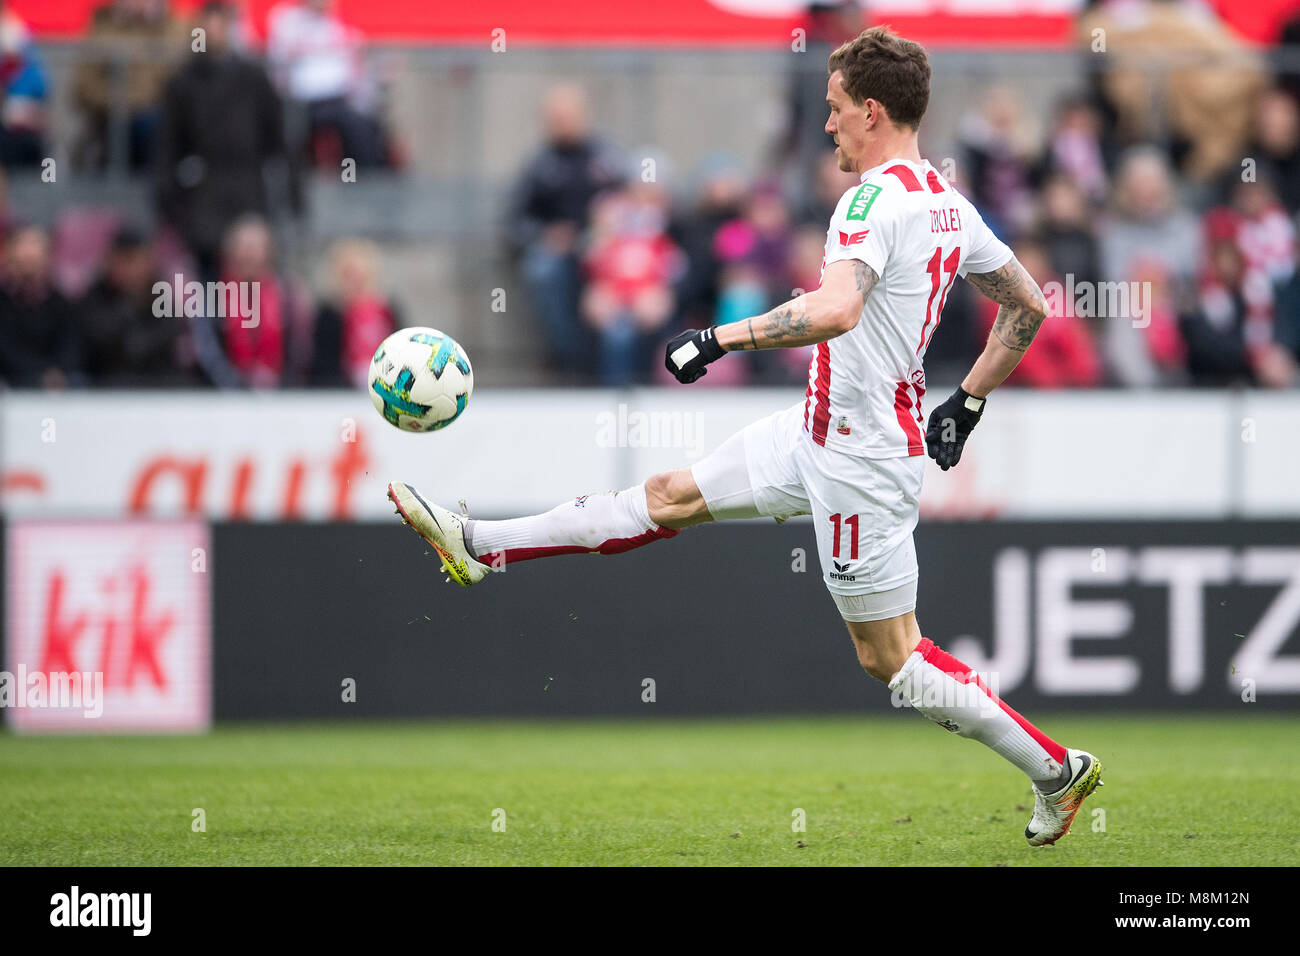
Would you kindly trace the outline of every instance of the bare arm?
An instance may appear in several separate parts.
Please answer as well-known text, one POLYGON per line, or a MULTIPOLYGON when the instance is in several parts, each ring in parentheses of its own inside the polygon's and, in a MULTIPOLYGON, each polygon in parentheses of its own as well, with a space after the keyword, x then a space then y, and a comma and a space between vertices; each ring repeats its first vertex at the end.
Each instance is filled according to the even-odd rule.
POLYGON ((1046 317, 1046 301, 1038 285, 1014 257, 1004 266, 992 272, 979 274, 967 274, 966 278, 976 289, 1000 306, 984 350, 962 383, 962 389, 978 398, 983 398, 1006 379, 1018 364, 1046 317))
POLYGON ((866 297, 879 279, 874 270, 863 261, 854 259, 835 262, 827 268, 820 288, 797 297, 763 315, 717 327, 717 342, 727 351, 798 347, 823 342, 841 335, 857 325, 866 297))

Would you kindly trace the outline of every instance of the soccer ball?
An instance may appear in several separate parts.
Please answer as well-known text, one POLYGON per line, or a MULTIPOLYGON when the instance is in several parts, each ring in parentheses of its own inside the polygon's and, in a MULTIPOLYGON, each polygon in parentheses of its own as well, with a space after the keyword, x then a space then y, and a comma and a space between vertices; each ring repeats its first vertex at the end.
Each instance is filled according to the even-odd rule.
POLYGON ((443 428, 455 420, 464 411, 473 388, 472 368, 465 352, 454 339, 435 329, 413 327, 400 330, 387 337, 376 350, 369 369, 368 390, 372 403, 387 422, 405 431, 427 432, 443 428))

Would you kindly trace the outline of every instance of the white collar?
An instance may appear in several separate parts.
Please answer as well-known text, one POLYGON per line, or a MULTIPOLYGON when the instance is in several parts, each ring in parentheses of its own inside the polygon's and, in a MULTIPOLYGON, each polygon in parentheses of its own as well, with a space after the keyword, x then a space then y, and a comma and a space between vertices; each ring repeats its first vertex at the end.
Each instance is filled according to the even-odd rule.
POLYGON ((892 158, 862 173, 860 177, 860 183, 865 182, 868 177, 890 166, 896 165, 900 163, 906 165, 910 168, 920 166, 923 170, 929 167, 928 160, 922 159, 919 164, 914 161, 900 158, 892 158))

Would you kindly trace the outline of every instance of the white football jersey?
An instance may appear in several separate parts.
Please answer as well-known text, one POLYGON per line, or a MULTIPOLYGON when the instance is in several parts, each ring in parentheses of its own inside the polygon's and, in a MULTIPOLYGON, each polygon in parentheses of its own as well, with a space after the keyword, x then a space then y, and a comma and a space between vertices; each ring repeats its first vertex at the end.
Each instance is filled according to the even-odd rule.
POLYGON ((867 458, 890 458, 924 454, 922 402, 925 389, 923 356, 938 326, 946 296, 956 276, 994 271, 1013 259, 1011 250, 993 234, 971 204, 927 162, 892 159, 862 174, 861 184, 848 190, 839 201, 828 230, 822 273, 833 262, 855 258, 868 264, 880 279, 867 297, 857 325, 850 331, 816 347, 810 364, 803 425, 817 444, 867 458))

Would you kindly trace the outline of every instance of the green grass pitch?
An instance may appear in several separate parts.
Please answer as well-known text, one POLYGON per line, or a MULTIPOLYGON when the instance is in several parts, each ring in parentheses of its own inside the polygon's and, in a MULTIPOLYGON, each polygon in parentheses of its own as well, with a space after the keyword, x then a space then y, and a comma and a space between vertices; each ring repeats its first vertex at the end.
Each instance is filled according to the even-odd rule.
POLYGON ((49 738, 0 734, 0 865, 365 865, 369 864, 536 865, 1294 865, 1300 837, 1300 735, 1288 716, 1065 717, 1039 720, 1046 732, 1101 756, 1106 786, 1089 800, 1069 836, 1052 848, 1030 849, 1022 836, 1031 800, 1026 780, 977 743, 952 737, 914 714, 881 717, 726 720, 357 722, 343 724, 229 725, 201 737, 49 738), (193 809, 206 812, 206 833, 192 830, 193 809), (796 808, 806 815, 806 831, 792 830, 796 808), (492 828, 497 809, 505 811, 504 833, 492 828))

